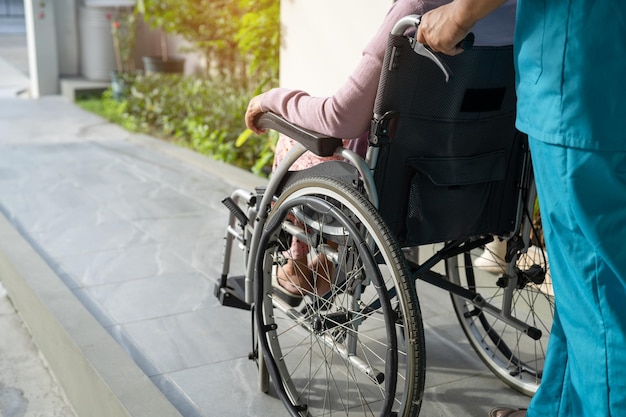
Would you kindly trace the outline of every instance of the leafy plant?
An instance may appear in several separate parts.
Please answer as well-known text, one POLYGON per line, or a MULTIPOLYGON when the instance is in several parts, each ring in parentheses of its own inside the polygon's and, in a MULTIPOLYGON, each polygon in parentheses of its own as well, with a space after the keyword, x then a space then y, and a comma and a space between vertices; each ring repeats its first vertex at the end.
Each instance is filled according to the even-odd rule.
POLYGON ((280 39, 279 0, 137 0, 136 11, 142 14, 151 27, 169 33, 181 35, 206 56, 211 66, 203 78, 164 74, 139 75, 126 82, 132 86, 122 103, 107 103, 105 112, 113 113, 116 121, 137 130, 174 140, 199 152, 259 173, 267 174, 270 170, 277 138, 275 134, 253 135, 245 128, 244 115, 249 99, 263 90, 277 85, 280 39))
MULTIPOLYGON (((203 54, 207 62, 211 63, 211 69, 217 69, 221 72, 234 73, 242 66, 240 57, 237 53, 237 46, 233 36, 238 30, 241 13, 238 6, 237 1, 225 0, 138 0, 136 4, 136 11, 140 13, 153 29, 158 29, 165 33, 180 35, 192 45, 193 49, 203 54)), ((167 45, 162 36, 162 56, 165 61, 168 54, 167 45)))
POLYGON ((119 102, 115 100, 111 89, 109 88, 100 96, 96 96, 92 94, 84 96, 78 96, 76 102, 78 106, 90 112, 97 114, 106 119, 123 127, 132 132, 137 132, 141 130, 134 124, 134 121, 126 116, 126 101, 119 102))
POLYGON ((258 174, 267 175, 270 171, 273 158, 275 138, 268 134, 260 136, 253 135, 241 144, 236 143, 241 133, 245 129, 244 116, 248 101, 254 93, 243 87, 224 79, 216 80, 188 77, 172 74, 153 74, 149 76, 138 75, 128 82, 131 84, 130 92, 120 104, 114 100, 109 89, 99 100, 82 101, 81 106, 133 131, 145 132, 161 138, 174 141, 181 145, 211 157, 252 171, 258 174))
POLYGON ((240 51, 250 57, 249 74, 262 74, 261 81, 274 83, 278 79, 279 65, 279 55, 281 35, 280 28, 280 0, 240 0, 240 6, 245 12, 242 17, 241 24, 235 37, 240 51))
POLYGON ((135 8, 136 13, 142 16, 152 29, 160 30, 160 40, 161 58, 164 62, 169 60, 169 53, 167 45, 167 33, 176 33, 177 22, 176 15, 172 10, 168 1, 152 0, 137 0, 135 8))
POLYGON ((116 69, 119 74, 134 72, 136 32, 136 15, 132 8, 120 7, 115 9, 115 13, 110 13, 105 16, 109 20, 113 42, 116 64, 116 69))
MULTIPOLYGON (((206 77, 212 74, 227 74, 231 77, 237 77, 237 83, 260 83, 270 79, 275 83, 278 75, 278 59, 280 43, 279 0, 137 0, 136 11, 142 15, 151 28, 160 30, 164 33, 178 34, 190 43, 193 49, 203 54, 208 65, 206 77)), ((165 59, 168 54, 166 43, 162 41, 162 55, 165 59)))

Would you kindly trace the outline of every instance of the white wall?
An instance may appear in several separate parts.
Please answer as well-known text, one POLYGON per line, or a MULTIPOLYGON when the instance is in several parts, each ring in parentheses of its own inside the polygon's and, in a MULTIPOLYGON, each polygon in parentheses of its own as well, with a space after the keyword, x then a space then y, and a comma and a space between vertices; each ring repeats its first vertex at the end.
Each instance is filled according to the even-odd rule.
POLYGON ((80 73, 79 60, 79 42, 77 6, 77 0, 56 0, 54 3, 56 23, 56 37, 57 41, 59 72, 61 76, 76 76, 80 73))
POLYGON ((280 59, 280 83, 282 87, 302 89, 314 95, 326 96, 332 94, 345 80, 359 61, 363 48, 373 36, 381 23, 393 1, 389 0, 281 0, 282 45, 280 59))
POLYGON ((31 96, 37 98, 42 95, 57 94, 59 90, 59 72, 55 23, 55 9, 50 0, 25 0, 25 13, 29 62, 29 72, 31 84, 30 91, 31 96))

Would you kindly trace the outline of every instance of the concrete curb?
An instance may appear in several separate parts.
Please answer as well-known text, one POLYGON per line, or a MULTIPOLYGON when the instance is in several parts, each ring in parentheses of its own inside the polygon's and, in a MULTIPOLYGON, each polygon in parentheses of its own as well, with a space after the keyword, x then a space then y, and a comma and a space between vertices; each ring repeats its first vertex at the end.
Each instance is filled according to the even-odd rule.
POLYGON ((10 223, 4 215, 0 215, 0 279, 10 295, 12 301, 46 360, 58 382, 78 416, 109 417, 181 417, 181 415, 145 374, 87 310, 35 250, 10 223))

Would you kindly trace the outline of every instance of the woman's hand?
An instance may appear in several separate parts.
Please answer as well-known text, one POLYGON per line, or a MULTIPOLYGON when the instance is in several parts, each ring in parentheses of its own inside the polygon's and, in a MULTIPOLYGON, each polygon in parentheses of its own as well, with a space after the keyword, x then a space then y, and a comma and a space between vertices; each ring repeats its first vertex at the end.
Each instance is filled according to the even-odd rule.
POLYGON ((263 113, 261 106, 262 98, 262 94, 251 99, 248 105, 245 115, 245 120, 246 126, 256 134, 262 134, 266 132, 266 129, 259 129, 254 123, 255 119, 259 114, 263 113))

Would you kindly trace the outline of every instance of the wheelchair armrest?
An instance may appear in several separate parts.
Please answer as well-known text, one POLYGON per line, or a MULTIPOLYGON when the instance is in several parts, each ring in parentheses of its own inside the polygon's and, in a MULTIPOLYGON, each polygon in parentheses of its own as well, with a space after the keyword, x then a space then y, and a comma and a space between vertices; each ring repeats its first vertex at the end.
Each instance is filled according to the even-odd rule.
POLYGON ((342 139, 331 137, 309 130, 300 127, 291 123, 280 116, 270 112, 259 114, 254 124, 261 129, 272 129, 293 139, 300 143, 312 152, 321 157, 328 157, 333 155, 336 148, 342 145, 342 139))

